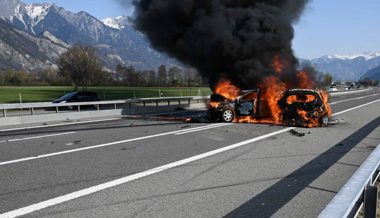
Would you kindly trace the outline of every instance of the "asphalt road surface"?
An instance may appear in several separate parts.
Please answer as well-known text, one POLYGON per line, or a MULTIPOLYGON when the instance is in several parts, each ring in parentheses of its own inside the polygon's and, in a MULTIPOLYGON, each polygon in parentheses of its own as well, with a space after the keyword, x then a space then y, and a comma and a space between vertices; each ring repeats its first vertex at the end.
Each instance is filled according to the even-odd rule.
POLYGON ((26 129, 0 129, 0 217, 12 217, 16 216, 39 217, 203 217, 316 217, 380 142, 380 89, 374 89, 366 92, 331 98, 335 119, 339 119, 339 124, 324 128, 299 128, 295 130, 306 134, 303 138, 290 134, 291 128, 271 125, 198 123, 188 124, 178 121, 122 118, 96 122, 44 126, 26 129))

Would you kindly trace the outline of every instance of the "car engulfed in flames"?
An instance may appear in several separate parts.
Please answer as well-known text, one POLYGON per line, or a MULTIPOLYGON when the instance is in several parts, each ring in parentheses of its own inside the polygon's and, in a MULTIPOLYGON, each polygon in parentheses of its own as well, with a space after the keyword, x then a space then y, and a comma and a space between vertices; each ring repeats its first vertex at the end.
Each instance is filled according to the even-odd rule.
POLYGON ((217 85, 216 92, 210 96, 210 104, 208 114, 209 120, 213 122, 217 121, 228 122, 251 123, 262 123, 284 125, 306 127, 310 127, 327 126, 331 115, 331 109, 328 103, 328 94, 320 90, 308 89, 289 89, 281 93, 280 96, 271 96, 262 92, 260 89, 248 90, 241 90, 234 86, 229 81, 225 81, 217 85), (268 99, 270 97, 275 100, 268 99))

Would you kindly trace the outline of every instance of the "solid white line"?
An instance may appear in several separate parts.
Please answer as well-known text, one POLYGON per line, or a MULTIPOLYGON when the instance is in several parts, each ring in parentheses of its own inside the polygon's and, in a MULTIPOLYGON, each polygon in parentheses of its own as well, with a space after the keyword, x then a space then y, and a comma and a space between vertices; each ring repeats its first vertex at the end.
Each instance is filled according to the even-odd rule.
POLYGON ((216 127, 225 125, 225 123, 215 123, 217 124, 212 124, 203 126, 197 127, 186 129, 180 130, 179 133, 191 131, 197 130, 201 129, 200 130, 207 128, 214 128, 216 127))
MULTIPOLYGON (((147 139, 159 137, 179 133, 184 131, 186 130, 176 130, 178 131, 174 131, 163 133, 147 136, 130 139, 118 141, 102 144, 86 147, 79 148, 75 149, 62 151, 53 153, 39 155, 37 156, 27 157, 19 159, 2 162, 0 162, 0 166, 2 166, 17 163, 22 162, 39 159, 66 154, 71 153, 88 150, 105 147, 120 144, 137 141, 147 139)), ((210 126, 214 126, 214 128, 219 127, 218 125, 214 124, 212 125, 207 125, 210 126)), ((187 130, 198 129, 201 127, 195 127, 187 130)))
POLYGON ((4 217, 10 218, 25 215, 45 208, 69 201, 101 191, 107 189, 130 182, 135 180, 155 174, 177 167, 199 160, 234 149, 255 142, 277 135, 287 132, 295 128, 293 127, 274 132, 258 137, 254 138, 231 145, 215 150, 211 151, 198 155, 165 165, 142 172, 128 176, 108 182, 98 185, 81 190, 45 201, 28 206, 5 213, 0 215, 0 217, 4 217))
POLYGON ((209 127, 207 126, 203 128, 193 130, 185 131, 178 133, 174 134, 176 135, 180 135, 196 132, 206 130, 220 127, 232 125, 232 123, 224 123, 222 124, 217 126, 213 126, 209 127))
POLYGON ((380 99, 374 101, 361 105, 360 105, 356 107, 351 108, 343 111, 332 114, 332 116, 340 115, 341 114, 354 110, 370 105, 375 103, 380 102, 380 99))
POLYGON ((6 132, 10 131, 25 130, 31 129, 44 128, 52 127, 63 126, 71 125, 82 124, 92 123, 99 122, 110 121, 119 120, 123 118, 110 118, 108 119, 93 120, 89 121, 82 121, 66 123, 54 124, 44 125, 36 126, 22 127, 7 129, 0 129, 0 132, 6 132))
POLYGON ((0 143, 13 142, 26 140, 35 139, 51 137, 58 136, 73 134, 77 133, 75 132, 65 132, 67 133, 62 133, 46 135, 36 136, 23 138, 17 139, 13 139, 0 141, 0 143))
POLYGON ((373 94, 371 95, 363 96, 355 98, 352 98, 344 100, 332 102, 331 101, 330 105, 334 105, 336 104, 350 101, 362 99, 369 97, 374 97, 372 96, 380 95, 380 94, 373 94))

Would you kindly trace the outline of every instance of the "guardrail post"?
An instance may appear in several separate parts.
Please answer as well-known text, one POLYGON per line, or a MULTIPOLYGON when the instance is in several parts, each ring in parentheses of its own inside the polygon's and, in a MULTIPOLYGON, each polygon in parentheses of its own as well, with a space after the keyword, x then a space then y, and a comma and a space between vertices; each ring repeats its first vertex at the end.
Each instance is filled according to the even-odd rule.
POLYGON ((55 108, 56 110, 57 115, 59 112, 59 107, 58 106, 55 108))
POLYGON ((160 106, 159 105, 159 102, 157 100, 156 102, 156 107, 160 106))
POLYGON ((144 100, 143 102, 143 106, 145 107, 146 106, 146 102, 144 100))
POLYGON ((114 107, 114 109, 117 110, 117 104, 115 102, 114 107))
POLYGON ((96 106, 97 107, 97 111, 101 110, 100 109, 100 107, 98 103, 96 106))
POLYGON ((34 108, 30 108, 31 115, 33 116, 34 114, 34 108))
POLYGON ((367 186, 364 193, 364 218, 376 218, 377 214, 377 195, 378 193, 377 186, 367 186))
POLYGON ((190 106, 191 102, 191 99, 188 99, 188 103, 190 106))
POLYGON ((81 111, 80 106, 79 104, 78 106, 78 112, 80 112, 81 111))
POLYGON ((3 109, 3 116, 6 117, 7 117, 7 110, 5 109, 3 109))
POLYGON ((170 100, 168 100, 168 106, 170 106, 170 100))
POLYGON ((181 104, 181 100, 179 98, 178 103, 180 106, 181 104))

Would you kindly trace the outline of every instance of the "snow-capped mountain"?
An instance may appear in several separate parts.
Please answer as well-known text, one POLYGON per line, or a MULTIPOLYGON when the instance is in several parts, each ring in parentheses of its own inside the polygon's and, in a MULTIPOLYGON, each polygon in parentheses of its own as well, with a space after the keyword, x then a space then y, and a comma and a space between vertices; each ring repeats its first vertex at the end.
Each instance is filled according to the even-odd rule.
POLYGON ((322 57, 322 58, 333 59, 350 60, 352 60, 358 58, 363 57, 367 60, 372 59, 378 57, 380 57, 380 52, 376 52, 370 51, 372 52, 367 52, 360 54, 342 55, 327 55, 322 57))
POLYGON ((175 65, 179 65, 179 63, 173 59, 168 58, 167 56, 152 49, 148 41, 145 36, 134 29, 132 18, 121 16, 114 18, 109 18, 102 21, 85 12, 73 13, 62 8, 54 4, 27 4, 18 0, 0 0, 0 18, 4 20, 15 28, 26 32, 36 37, 40 37, 47 32, 56 39, 70 45, 78 43, 92 46, 97 48, 105 66, 110 69, 115 69, 116 64, 131 65, 140 69, 156 69, 160 64, 175 65))
POLYGON ((367 52, 362 54, 344 55, 326 55, 319 58, 314 58, 316 59, 309 60, 318 70, 325 73, 329 73, 333 76, 335 80, 359 80, 365 72, 380 65, 380 52, 367 52))
POLYGON ((121 30, 125 29, 127 27, 132 27, 133 25, 133 20, 131 17, 123 16, 119 16, 115 18, 108 17, 104 19, 100 20, 107 26, 116 29, 121 30))

